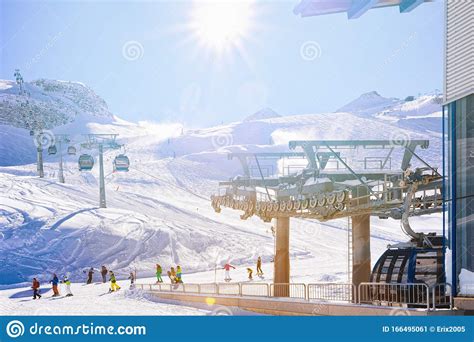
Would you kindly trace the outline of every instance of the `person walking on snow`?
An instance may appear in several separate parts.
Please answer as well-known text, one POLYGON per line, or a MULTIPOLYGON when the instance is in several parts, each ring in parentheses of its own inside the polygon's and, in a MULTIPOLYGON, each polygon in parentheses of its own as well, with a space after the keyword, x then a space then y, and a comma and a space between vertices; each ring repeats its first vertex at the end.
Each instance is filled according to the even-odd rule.
POLYGON ((39 300, 42 296, 39 294, 40 282, 35 278, 33 278, 32 286, 31 287, 33 290, 33 297, 34 301, 38 297, 39 300))
POLYGON ((130 278, 130 289, 134 288, 135 287, 134 282, 135 284, 135 276, 133 272, 130 272, 130 274, 128 278, 129 280, 130 278))
POLYGON ((117 284, 117 281, 113 271, 109 271, 110 281, 111 283, 111 287, 109 292, 114 292, 120 290, 121 287, 117 284))
POLYGON ((247 268, 248 275, 248 279, 251 280, 253 280, 252 273, 253 275, 253 270, 251 268, 247 268))
POLYGON ((257 274, 260 278, 264 274, 261 267, 262 263, 261 257, 259 256, 257 260, 257 274))
POLYGON ((53 294, 52 298, 53 297, 59 296, 59 292, 58 287, 59 280, 56 274, 54 272, 53 275, 53 279, 49 282, 52 283, 53 294))
POLYGON ((103 265, 101 268, 101 272, 103 283, 106 283, 106 277, 108 272, 107 268, 103 265))
POLYGON ((230 268, 231 268, 235 269, 236 268, 229 263, 224 264, 225 276, 224 280, 226 281, 230 281, 231 280, 230 273, 230 268))
POLYGON ((71 282, 67 275, 63 278, 63 279, 62 283, 65 284, 66 292, 66 297, 68 297, 73 296, 73 295, 71 291, 71 282))
POLYGON ((88 272, 88 275, 87 284, 91 284, 92 282, 92 280, 94 272, 94 268, 92 267, 91 267, 88 272))
POLYGON ((175 267, 171 267, 170 272, 169 270, 168 275, 172 284, 175 284, 176 282, 176 272, 174 268, 175 267))
POLYGON ((176 282, 178 283, 182 283, 182 270, 180 266, 178 264, 176 274, 176 282))
POLYGON ((162 273, 162 267, 158 264, 156 264, 156 271, 157 283, 163 283, 162 276, 161 277, 162 273))

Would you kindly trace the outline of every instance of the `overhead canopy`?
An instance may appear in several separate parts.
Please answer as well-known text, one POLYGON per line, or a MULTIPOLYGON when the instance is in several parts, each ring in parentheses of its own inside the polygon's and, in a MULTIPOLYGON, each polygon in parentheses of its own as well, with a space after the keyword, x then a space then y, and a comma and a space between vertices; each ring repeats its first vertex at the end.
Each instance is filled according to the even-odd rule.
POLYGON ((348 18, 353 19, 358 18, 370 9, 375 8, 391 6, 398 6, 401 13, 405 13, 409 12, 424 2, 432 2, 432 0, 302 0, 294 9, 294 13, 303 17, 314 16, 334 13, 347 12, 348 18))

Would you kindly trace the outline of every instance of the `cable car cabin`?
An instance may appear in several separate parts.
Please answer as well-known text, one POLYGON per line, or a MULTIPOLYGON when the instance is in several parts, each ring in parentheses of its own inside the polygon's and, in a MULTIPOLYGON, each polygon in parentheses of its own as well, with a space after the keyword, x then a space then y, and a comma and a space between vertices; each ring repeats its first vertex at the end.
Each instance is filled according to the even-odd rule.
POLYGON ((57 149, 55 145, 53 145, 49 147, 48 150, 48 155, 55 155, 57 153, 57 149))
MULTIPOLYGON (((439 247, 430 248, 410 247, 389 249, 379 258, 373 269, 370 279, 370 283, 404 284, 426 284, 430 292, 436 291, 436 296, 446 296, 446 286, 442 285, 431 288, 436 284, 442 284, 446 283, 443 265, 443 249, 439 247)), ((373 302, 388 302, 397 301, 403 303, 412 303, 407 306, 416 307, 416 303, 424 303, 425 308, 427 295, 425 286, 392 286, 386 287, 373 287, 370 295, 373 302)))
POLYGON ((69 146, 67 150, 68 155, 75 155, 76 153, 76 148, 73 146, 69 146))
POLYGON ((81 171, 91 171, 94 165, 94 160, 92 156, 87 154, 82 154, 79 158, 78 163, 80 172, 81 171))
POLYGON ((122 154, 115 157, 113 164, 114 166, 114 171, 124 172, 128 172, 129 170, 130 163, 129 158, 125 155, 122 154))

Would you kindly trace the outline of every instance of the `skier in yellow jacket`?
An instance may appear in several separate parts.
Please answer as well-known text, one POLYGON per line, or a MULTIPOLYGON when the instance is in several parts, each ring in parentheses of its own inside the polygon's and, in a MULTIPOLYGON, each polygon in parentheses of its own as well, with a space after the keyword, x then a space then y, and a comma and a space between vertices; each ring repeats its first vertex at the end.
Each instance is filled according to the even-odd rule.
POLYGON ((110 292, 114 292, 120 290, 121 287, 117 284, 117 281, 115 276, 113 272, 114 271, 110 271, 109 273, 111 285, 110 292))

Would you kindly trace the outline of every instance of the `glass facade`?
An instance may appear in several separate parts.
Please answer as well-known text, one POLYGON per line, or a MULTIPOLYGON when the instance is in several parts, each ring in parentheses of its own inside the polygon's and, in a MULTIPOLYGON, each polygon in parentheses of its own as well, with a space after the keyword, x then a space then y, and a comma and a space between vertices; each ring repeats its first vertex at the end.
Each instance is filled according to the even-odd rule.
POLYGON ((444 166, 447 177, 445 183, 445 198, 447 209, 445 220, 448 230, 449 246, 452 252, 452 269, 453 279, 447 281, 452 283, 455 289, 458 285, 458 276, 462 268, 474 272, 474 144, 474 94, 446 105, 445 110, 444 123, 445 137, 444 152, 445 162, 444 166))

